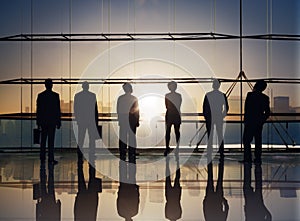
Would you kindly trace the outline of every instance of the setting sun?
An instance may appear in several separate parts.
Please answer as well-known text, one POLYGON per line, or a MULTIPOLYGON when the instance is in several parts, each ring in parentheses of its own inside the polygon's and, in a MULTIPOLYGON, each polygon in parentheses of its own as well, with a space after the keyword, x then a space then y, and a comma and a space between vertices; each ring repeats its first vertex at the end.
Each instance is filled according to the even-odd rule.
POLYGON ((165 111, 164 97, 160 96, 162 95, 152 94, 149 94, 139 97, 139 107, 142 120, 143 121, 148 122, 157 117, 162 117, 162 115, 165 111))

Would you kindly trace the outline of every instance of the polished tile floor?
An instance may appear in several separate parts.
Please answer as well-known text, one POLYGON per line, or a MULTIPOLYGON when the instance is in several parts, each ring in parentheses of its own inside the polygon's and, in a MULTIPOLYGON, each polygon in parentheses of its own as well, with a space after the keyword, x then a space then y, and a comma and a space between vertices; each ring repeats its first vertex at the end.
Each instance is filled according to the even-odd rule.
POLYGON ((146 152, 139 155, 134 163, 125 162, 110 154, 97 154, 93 157, 89 156, 82 158, 75 153, 56 153, 57 165, 44 164, 40 162, 38 153, 0 153, 0 220, 127 220, 177 220, 274 220, 283 221, 300 220, 300 154, 269 153, 264 155, 262 164, 243 164, 238 161, 243 157, 239 154, 227 154, 223 162, 216 156, 211 163, 207 163, 206 157, 201 154, 172 153, 165 159, 162 154, 146 152))

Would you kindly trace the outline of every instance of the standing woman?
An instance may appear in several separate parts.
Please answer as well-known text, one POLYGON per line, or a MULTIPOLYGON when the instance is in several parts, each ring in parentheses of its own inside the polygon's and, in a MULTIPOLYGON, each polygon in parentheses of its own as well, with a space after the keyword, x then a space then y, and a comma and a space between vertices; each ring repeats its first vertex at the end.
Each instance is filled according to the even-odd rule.
POLYGON ((170 152, 170 145, 169 147, 171 128, 173 124, 174 126, 175 133, 176 139, 176 148, 179 148, 180 134, 181 116, 181 112, 180 110, 182 102, 182 95, 176 92, 177 87, 177 83, 174 81, 172 81, 168 83, 168 88, 170 91, 170 93, 166 93, 165 97, 166 115, 165 114, 166 131, 165 138, 166 144, 166 148, 163 156, 167 156, 170 152))

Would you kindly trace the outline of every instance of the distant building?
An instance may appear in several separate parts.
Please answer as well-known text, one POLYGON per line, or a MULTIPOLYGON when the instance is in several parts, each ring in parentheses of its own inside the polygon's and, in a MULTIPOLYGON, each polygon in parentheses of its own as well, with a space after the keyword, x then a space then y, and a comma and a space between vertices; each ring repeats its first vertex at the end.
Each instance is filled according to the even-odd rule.
POLYGON ((276 96, 278 97, 274 97, 274 112, 277 113, 290 113, 289 101, 289 97, 287 96, 276 96))
POLYGON ((30 109, 27 105, 25 108, 25 113, 29 113, 30 111, 30 109))
MULTIPOLYGON (((240 113, 240 105, 241 99, 240 101, 240 96, 229 96, 228 100, 229 108, 229 112, 232 113, 240 113)), ((245 98, 242 98, 242 112, 244 112, 244 104, 245 98)))
POLYGON ((72 108, 73 108, 73 101, 69 102, 64 102, 64 100, 61 100, 60 104, 61 106, 61 112, 64 113, 70 113, 72 108))

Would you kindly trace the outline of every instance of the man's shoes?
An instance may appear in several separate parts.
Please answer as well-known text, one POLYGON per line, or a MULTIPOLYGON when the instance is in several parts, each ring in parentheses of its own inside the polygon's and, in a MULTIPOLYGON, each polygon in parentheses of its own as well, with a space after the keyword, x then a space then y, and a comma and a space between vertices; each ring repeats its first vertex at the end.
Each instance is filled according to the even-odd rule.
POLYGON ((171 148, 166 148, 164 152, 164 156, 166 156, 171 152, 170 149, 171 148))

